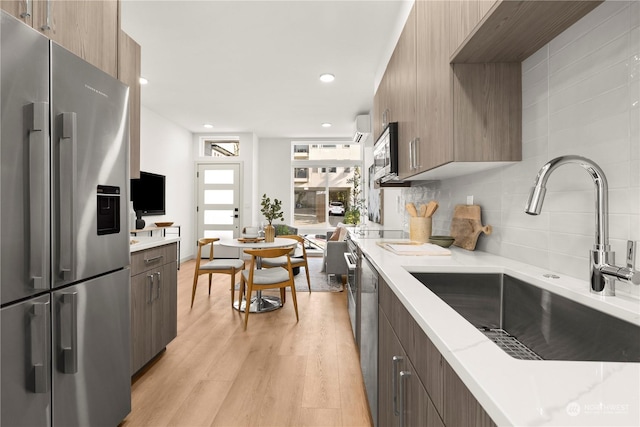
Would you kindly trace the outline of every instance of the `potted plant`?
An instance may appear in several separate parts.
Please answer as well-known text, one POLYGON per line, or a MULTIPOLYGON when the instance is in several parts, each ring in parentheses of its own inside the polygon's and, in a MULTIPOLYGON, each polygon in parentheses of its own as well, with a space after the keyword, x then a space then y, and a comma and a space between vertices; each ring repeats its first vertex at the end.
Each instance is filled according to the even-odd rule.
POLYGON ((271 200, 266 194, 263 194, 261 205, 261 212, 265 218, 268 222, 268 225, 264 228, 265 236, 265 242, 273 242, 275 237, 275 229, 272 224, 274 220, 279 219, 284 222, 284 216, 281 207, 282 201, 274 198, 273 203, 271 200))
POLYGON ((360 223, 360 217, 366 213, 366 201, 363 196, 361 188, 360 189, 361 180, 360 167, 355 167, 353 177, 348 179, 346 182, 352 184, 352 187, 350 197, 351 201, 349 209, 345 213, 344 220, 345 224, 354 224, 356 225, 360 223))

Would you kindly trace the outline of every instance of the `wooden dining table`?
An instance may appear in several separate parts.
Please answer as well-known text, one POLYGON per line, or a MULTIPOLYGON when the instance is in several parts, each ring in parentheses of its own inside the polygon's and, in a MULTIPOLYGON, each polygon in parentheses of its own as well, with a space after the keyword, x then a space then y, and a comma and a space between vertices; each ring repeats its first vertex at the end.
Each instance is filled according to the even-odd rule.
MULTIPOLYGON (((298 244, 297 240, 289 238, 282 238, 276 237, 273 242, 265 242, 264 240, 242 239, 244 238, 229 240, 222 239, 217 243, 223 246, 244 249, 262 249, 267 248, 294 247, 298 244)), ((262 295, 262 291, 256 291, 256 295, 250 299, 250 313, 259 313, 271 311, 278 309, 282 307, 282 303, 280 298, 276 296, 266 295, 262 295)), ((246 299, 234 302, 234 308, 244 313, 246 305, 246 299)), ((261 269, 261 258, 257 256, 257 268, 261 269)))

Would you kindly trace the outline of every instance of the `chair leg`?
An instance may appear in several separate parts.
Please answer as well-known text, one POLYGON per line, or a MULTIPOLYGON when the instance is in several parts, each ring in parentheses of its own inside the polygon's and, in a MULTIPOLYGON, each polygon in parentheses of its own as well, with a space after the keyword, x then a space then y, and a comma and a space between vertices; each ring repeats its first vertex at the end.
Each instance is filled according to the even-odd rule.
POLYGON ((247 298, 245 306, 244 330, 246 331, 247 329, 248 320, 250 308, 250 301, 252 293, 252 285, 250 282, 248 285, 247 294, 247 298))
POLYGON ((311 292, 310 279, 309 270, 308 265, 305 265, 305 271, 308 284, 309 293, 311 292))
POLYGON ((291 291, 293 302, 295 312, 296 316, 296 321, 299 322, 298 310, 297 303, 297 298, 294 284, 291 284, 291 291))
POLYGON ((234 304, 235 290, 235 279, 236 271, 234 270, 232 270, 231 279, 231 304, 232 308, 234 304))
POLYGON ((286 295, 285 288, 283 287, 280 288, 281 306, 285 306, 284 305, 286 301, 286 295))
POLYGON ((212 279, 212 275, 210 272, 208 275, 208 285, 209 287, 208 292, 209 296, 211 293, 212 279))
POLYGON ((196 273, 194 276, 194 280, 192 288, 192 294, 191 305, 191 309, 193 306, 194 300, 199 276, 196 271, 196 273))

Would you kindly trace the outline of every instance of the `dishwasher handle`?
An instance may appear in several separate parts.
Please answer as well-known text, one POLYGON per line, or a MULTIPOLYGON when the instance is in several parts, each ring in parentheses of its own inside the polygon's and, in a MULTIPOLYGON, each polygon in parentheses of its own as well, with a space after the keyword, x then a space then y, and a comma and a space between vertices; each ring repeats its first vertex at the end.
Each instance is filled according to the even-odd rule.
POLYGON ((352 253, 346 252, 343 254, 348 268, 350 270, 355 270, 357 267, 357 262, 355 258, 352 253))

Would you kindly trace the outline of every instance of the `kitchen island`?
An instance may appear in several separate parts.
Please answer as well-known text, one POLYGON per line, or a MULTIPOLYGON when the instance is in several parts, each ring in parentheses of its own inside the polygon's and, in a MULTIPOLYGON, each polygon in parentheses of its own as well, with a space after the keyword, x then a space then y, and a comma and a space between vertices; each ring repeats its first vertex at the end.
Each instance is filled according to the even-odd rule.
POLYGON ((574 426, 595 425, 640 425, 640 363, 565 361, 544 360, 540 361, 519 360, 509 356, 415 278, 409 272, 474 273, 503 273, 636 325, 640 325, 640 302, 638 298, 620 293, 616 296, 604 298, 590 294, 588 282, 569 277, 548 278, 543 276, 549 271, 483 252, 470 252, 453 246, 451 256, 398 256, 379 246, 377 239, 358 239, 357 234, 353 237, 385 282, 443 358, 490 417, 498 425, 574 426))

